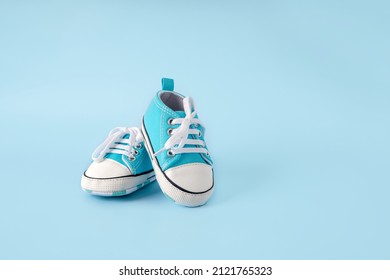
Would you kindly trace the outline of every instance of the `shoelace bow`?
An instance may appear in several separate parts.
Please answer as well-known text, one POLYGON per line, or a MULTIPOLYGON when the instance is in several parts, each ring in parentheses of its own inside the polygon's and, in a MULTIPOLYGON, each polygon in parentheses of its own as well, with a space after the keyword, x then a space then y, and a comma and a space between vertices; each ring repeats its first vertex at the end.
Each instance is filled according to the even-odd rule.
POLYGON ((189 97, 185 97, 183 101, 185 116, 184 118, 176 118, 171 120, 170 124, 175 125, 179 124, 180 126, 175 129, 171 129, 170 134, 171 135, 164 145, 164 147, 155 153, 155 156, 164 151, 168 151, 169 155, 173 156, 177 154, 184 153, 201 153, 208 154, 208 150, 204 147, 206 146, 204 141, 200 139, 194 139, 188 136, 192 135, 196 135, 200 138, 201 132, 199 129, 195 129, 199 125, 201 125, 201 121, 197 118, 195 118, 196 112, 193 100, 189 97), (185 147, 185 145, 195 145, 191 147, 185 147), (192 124, 194 128, 190 128, 192 124))
POLYGON ((95 150, 92 155, 92 159, 97 162, 102 161, 107 153, 112 153, 121 154, 127 156, 132 160, 136 159, 134 155, 136 153, 134 147, 144 140, 141 132, 139 128, 135 127, 130 128, 124 127, 116 127, 110 131, 108 136, 95 150), (129 139, 124 139, 123 137, 127 134, 129 134, 129 139))

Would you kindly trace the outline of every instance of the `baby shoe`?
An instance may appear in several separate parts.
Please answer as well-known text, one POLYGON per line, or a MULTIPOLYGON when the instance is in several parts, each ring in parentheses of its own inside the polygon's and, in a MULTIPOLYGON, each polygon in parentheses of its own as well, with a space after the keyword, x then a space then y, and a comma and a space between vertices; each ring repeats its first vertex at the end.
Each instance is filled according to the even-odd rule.
POLYGON ((93 162, 83 174, 81 182, 82 189, 90 194, 104 196, 120 196, 129 194, 141 188, 155 180, 154 172, 151 163, 144 146, 142 133, 139 128, 135 127, 130 128, 120 127, 112 129, 105 141, 99 145, 92 155, 93 162))
POLYGON ((192 98, 184 96, 174 91, 174 82, 172 79, 162 78, 162 90, 158 91, 147 110, 143 118, 142 126, 142 130, 145 140, 145 145, 150 156, 155 174, 160 187, 167 197, 171 199, 178 204, 190 207, 200 206, 206 203, 212 194, 214 183, 214 179, 212 163, 204 138, 205 130, 198 117, 192 98))

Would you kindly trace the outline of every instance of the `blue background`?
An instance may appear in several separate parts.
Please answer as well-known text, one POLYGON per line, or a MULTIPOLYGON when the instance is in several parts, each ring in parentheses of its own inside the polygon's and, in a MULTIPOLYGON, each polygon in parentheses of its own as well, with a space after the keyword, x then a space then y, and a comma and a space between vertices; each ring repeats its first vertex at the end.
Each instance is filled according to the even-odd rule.
POLYGON ((390 259, 390 253, 390 147, 390 32, 390 5, 384 1, 114 1, 0 1, 0 136, 1 155, 0 168, 0 259, 390 259), (215 163, 216 191, 206 206, 194 209, 179 207, 164 197, 156 183, 127 197, 119 198, 102 198, 90 196, 79 189, 81 175, 90 162, 91 153, 113 127, 139 125, 142 115, 160 85, 162 76, 175 78, 177 91, 194 98, 201 118, 207 129, 206 138, 215 163))

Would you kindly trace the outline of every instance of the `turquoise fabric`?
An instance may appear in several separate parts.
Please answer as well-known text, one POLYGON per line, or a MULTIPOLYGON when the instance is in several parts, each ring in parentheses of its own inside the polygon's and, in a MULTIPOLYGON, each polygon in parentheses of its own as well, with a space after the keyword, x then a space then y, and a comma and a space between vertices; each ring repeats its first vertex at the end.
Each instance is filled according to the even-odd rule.
POLYGON ((173 91, 174 89, 174 80, 169 78, 162 78, 162 90, 169 91, 173 91))
MULTIPOLYGON (((167 121, 171 118, 180 118, 185 116, 184 111, 174 111, 165 105, 160 98, 161 93, 166 92, 171 92, 174 94, 183 96, 173 91, 164 89, 156 93, 144 116, 144 125, 154 152, 155 153, 164 147, 165 142, 169 139, 168 128, 176 128, 180 125, 169 125, 167 121)), ((211 158, 205 154, 189 153, 178 154, 172 157, 167 156, 167 151, 157 154, 157 159, 161 169, 165 171, 171 168, 185 164, 192 163, 199 163, 212 164, 211 158), (206 157, 208 161, 207 161, 202 157, 206 157)), ((198 126, 198 129, 202 131, 200 139, 204 141, 204 128, 198 126)), ((163 78, 163 88, 165 86, 163 78)), ((172 84, 173 86, 173 79, 172 84)))
MULTIPOLYGON (((130 170, 133 175, 135 175, 150 171, 153 169, 149 156, 144 145, 144 143, 141 143, 142 147, 138 149, 135 147, 133 148, 139 152, 136 156, 135 154, 136 160, 132 161, 127 156, 119 154, 113 153, 108 153, 105 155, 105 159, 106 158, 117 161, 119 163, 130 170)), ((128 134, 123 137, 123 139, 127 139, 129 138, 129 134, 128 134)), ((120 143, 123 144, 127 144, 125 143, 120 143)))

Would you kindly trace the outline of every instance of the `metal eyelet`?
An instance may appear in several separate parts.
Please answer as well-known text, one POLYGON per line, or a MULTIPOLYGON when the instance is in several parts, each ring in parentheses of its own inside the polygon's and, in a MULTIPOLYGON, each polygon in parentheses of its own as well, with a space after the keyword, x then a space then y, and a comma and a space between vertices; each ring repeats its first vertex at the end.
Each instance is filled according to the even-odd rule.
POLYGON ((139 143, 134 147, 137 149, 141 149, 142 148, 142 144, 140 143, 139 143))
POLYGON ((172 157, 176 155, 171 151, 173 150, 168 150, 167 153, 168 157, 172 157))
POLYGON ((131 161, 135 161, 136 158, 134 156, 130 156, 132 157, 129 157, 130 162, 131 161))
POLYGON ((171 119, 167 119, 169 120, 167 121, 169 125, 174 125, 172 124, 173 118, 169 118, 171 119))
POLYGON ((172 135, 173 129, 171 128, 170 127, 167 131, 168 136, 169 135, 172 135))
POLYGON ((139 151, 138 150, 134 150, 134 154, 137 155, 139 154, 139 151))
POLYGON ((202 135, 201 131, 199 131, 198 136, 199 137, 203 136, 202 135))

